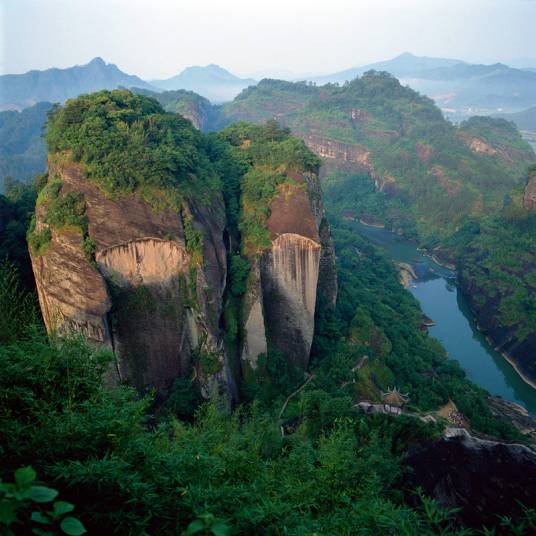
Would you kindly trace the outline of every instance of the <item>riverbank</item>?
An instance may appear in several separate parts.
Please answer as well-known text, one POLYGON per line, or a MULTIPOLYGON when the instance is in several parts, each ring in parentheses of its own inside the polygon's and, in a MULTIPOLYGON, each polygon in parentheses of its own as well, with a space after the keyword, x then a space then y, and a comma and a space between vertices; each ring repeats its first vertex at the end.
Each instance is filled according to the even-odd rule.
POLYGON ((410 286, 409 290, 419 302, 424 314, 435 322, 435 326, 427 326, 430 335, 440 340, 447 351, 449 357, 458 361, 471 381, 482 387, 492 394, 522 406, 527 409, 532 416, 536 416, 536 386, 530 384, 519 374, 509 356, 495 350, 495 345, 477 325, 477 318, 471 309, 470 304, 457 284, 456 273, 449 268, 436 262, 433 255, 428 252, 419 251, 415 243, 385 229, 372 228, 355 222, 356 230, 365 236, 382 249, 396 263, 406 263, 412 266, 417 277, 410 286))
MULTIPOLYGON (((438 267, 451 273, 448 274, 442 273, 441 276, 447 279, 455 281, 457 289, 464 297, 467 303, 473 324, 476 329, 486 341, 501 358, 505 363, 505 365, 512 368, 514 374, 518 376, 520 380, 536 393, 536 382, 525 374, 521 369, 516 361, 516 358, 498 345, 496 340, 491 336, 489 330, 482 327, 479 322, 480 315, 472 306, 472 298, 470 294, 468 295, 460 281, 456 269, 455 265, 441 258, 438 254, 436 250, 430 251, 420 247, 414 240, 409 239, 394 232, 386 227, 381 228, 360 222, 359 223, 369 229, 378 229, 393 236, 398 241, 403 241, 412 245, 421 256, 431 260, 432 263, 438 267)), ((393 259, 401 274, 401 282, 405 288, 410 289, 418 277, 401 268, 401 265, 411 265, 411 261, 400 261, 394 258, 393 259)), ((432 316, 432 320, 437 320, 432 316)))

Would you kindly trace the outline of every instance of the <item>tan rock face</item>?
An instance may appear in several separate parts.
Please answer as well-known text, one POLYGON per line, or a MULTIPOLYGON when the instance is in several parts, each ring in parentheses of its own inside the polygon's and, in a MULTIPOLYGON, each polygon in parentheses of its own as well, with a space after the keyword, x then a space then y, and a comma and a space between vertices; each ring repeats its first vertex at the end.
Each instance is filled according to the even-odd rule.
MULTIPOLYGON (((183 209, 203 239, 202 263, 196 264, 187 248, 184 233, 183 214, 168 208, 156 211, 136 194, 111 199, 86 178, 82 167, 74 163, 50 159, 49 174, 61 179, 63 185, 60 195, 70 192, 82 193, 85 197, 89 236, 96 243, 95 268, 87 259, 82 249, 82 235, 72 231, 54 231, 52 240, 43 254, 31 256, 45 322, 49 331, 59 328, 80 330, 91 340, 108 345, 116 352, 120 377, 141 390, 156 388, 158 395, 166 395, 175 378, 182 376, 195 377, 205 395, 213 388, 229 388, 230 376, 227 372, 219 323, 226 276, 226 253, 222 238, 225 224, 223 201, 218 195, 205 204, 188 202, 183 209), (211 364, 209 373, 204 369, 202 357, 211 364)), ((47 210, 45 205, 37 211, 37 228, 43 225, 47 210)))
POLYGON ((109 346, 112 344, 107 316, 111 306, 111 302, 104 278, 87 260, 82 250, 82 235, 75 231, 65 231, 60 234, 54 232, 52 242, 44 253, 38 256, 32 254, 32 263, 37 286, 39 300, 44 320, 49 331, 58 330, 74 330, 82 332, 89 340, 109 346))
POLYGON ((248 284, 248 289, 244 299, 245 331, 245 335, 242 353, 242 357, 243 361, 247 362, 252 369, 256 370, 259 355, 267 353, 267 344, 265 316, 263 298, 263 292, 261 283, 260 266, 260 262, 254 262, 251 268, 248 284))
POLYGON ((314 316, 319 292, 327 306, 335 306, 337 287, 334 254, 328 225, 325 218, 318 176, 314 174, 289 174, 296 184, 282 184, 270 206, 270 214, 267 224, 271 237, 271 247, 253 262, 244 306, 246 337, 242 357, 252 368, 256 368, 259 355, 267 350, 268 344, 278 349, 291 361, 302 368, 307 367, 314 330, 314 316))
POLYGON ((523 200, 523 205, 525 209, 530 210, 536 210, 536 171, 530 174, 528 182, 525 188, 523 200))
POLYGON ((373 171, 371 152, 358 145, 347 144, 333 140, 312 135, 305 135, 298 133, 294 133, 302 138, 307 146, 320 157, 339 160, 339 161, 357 164, 367 171, 373 171))
POLYGON ((320 262, 321 248, 318 242, 297 234, 285 233, 272 241, 272 247, 263 256, 261 262, 261 275, 264 298, 264 307, 268 329, 268 338, 273 345, 282 351, 292 362, 305 368, 307 366, 314 330, 314 318, 320 262))
POLYGON ((464 133, 459 133, 459 136, 472 151, 477 154, 483 154, 491 156, 495 156, 498 152, 495 148, 479 138, 468 135, 464 133))
POLYGON ((136 283, 150 285, 166 282, 174 277, 187 272, 190 264, 190 256, 186 251, 185 247, 174 242, 151 238, 145 238, 128 242, 99 251, 96 255, 96 260, 102 273, 109 279, 116 280, 117 284, 136 283))
POLYGON ((97 252, 96 259, 100 270, 110 285, 114 285, 114 310, 113 335, 114 347, 119 357, 119 370, 122 377, 131 380, 140 390, 151 386, 166 389, 176 377, 187 375, 192 366, 191 357, 196 347, 198 337, 195 328, 191 329, 187 318, 188 310, 184 303, 184 296, 189 280, 190 256, 183 246, 171 241, 147 238, 132 241, 97 252))

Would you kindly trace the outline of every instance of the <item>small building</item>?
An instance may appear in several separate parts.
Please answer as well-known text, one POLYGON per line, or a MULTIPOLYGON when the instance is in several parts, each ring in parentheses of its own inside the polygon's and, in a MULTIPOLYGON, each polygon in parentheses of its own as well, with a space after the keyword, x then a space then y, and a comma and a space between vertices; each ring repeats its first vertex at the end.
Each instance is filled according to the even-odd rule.
POLYGON ((382 393, 382 399, 384 404, 393 407, 401 408, 405 404, 410 400, 408 394, 404 394, 400 393, 398 389, 396 388, 390 389, 385 393, 382 393))

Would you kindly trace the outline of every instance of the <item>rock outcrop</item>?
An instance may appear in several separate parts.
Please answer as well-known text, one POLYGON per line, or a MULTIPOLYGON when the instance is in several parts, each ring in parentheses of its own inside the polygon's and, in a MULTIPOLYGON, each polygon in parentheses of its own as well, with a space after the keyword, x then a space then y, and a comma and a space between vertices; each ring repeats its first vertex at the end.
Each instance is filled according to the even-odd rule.
POLYGON ((501 324, 497 313, 500 303, 500 294, 485 300, 480 300, 476 298, 485 294, 478 279, 466 270, 459 270, 458 275, 459 286, 477 320, 480 331, 491 340, 495 347, 496 351, 500 352, 507 359, 524 381, 536 388, 536 361, 534 357, 536 350, 536 332, 531 332, 521 341, 516 334, 516 324, 507 325, 501 324))
MULTIPOLYGON (((228 371, 225 363, 219 321, 226 276, 226 251, 223 242, 225 220, 222 196, 215 196, 210 207, 188 199, 180 212, 170 208, 155 210, 137 193, 111 199, 86 177, 83 166, 66 159, 52 156, 49 161, 49 176, 61 181, 60 197, 73 193, 83 195, 88 225, 88 239, 94 243, 94 261, 89 260, 83 248, 83 236, 78 230, 52 228, 52 240, 43 252, 31 254, 43 316, 49 331, 71 329, 79 330, 90 340, 110 347, 116 353, 118 375, 141 390, 154 387, 164 397, 176 377, 196 375, 206 395, 215 383, 229 385, 228 371), (185 225, 189 225, 203 238, 199 261, 189 248, 186 240, 185 225)), ((46 228, 47 202, 37 208, 36 229, 46 228)))
POLYGON ((49 332, 79 331, 91 342, 111 348, 116 356, 115 375, 143 392, 154 388, 160 398, 166 398, 177 378, 188 378, 206 399, 217 391, 233 401, 237 396, 241 362, 254 371, 261 355, 270 356, 271 348, 280 351, 287 361, 304 370, 307 366, 314 333, 316 306, 335 307, 337 288, 334 251, 324 211, 318 173, 320 161, 305 145, 275 123, 262 127, 240 124, 221 134, 220 140, 209 140, 182 117, 165 113, 153 99, 123 91, 94 93, 69 102, 52 115, 47 129, 49 150, 48 180, 39 194, 35 220, 28 236, 43 318, 49 332))
POLYGON ((482 154, 486 155, 493 156, 497 155, 498 151, 488 143, 481 139, 475 136, 472 136, 464 132, 460 132, 458 135, 471 150, 472 151, 477 154, 482 154))
POLYGON ((436 499, 442 507, 461 509, 456 516, 467 526, 480 528, 483 524, 489 527, 498 525, 498 516, 508 515, 515 519, 522 517, 523 512, 522 505, 532 508, 536 507, 536 498, 533 491, 536 487, 536 452, 525 446, 478 439, 462 430, 448 438, 428 443, 414 450, 405 461, 412 469, 406 480, 408 502, 417 504, 418 500, 412 491, 420 486, 425 495, 436 499))
POLYGON ((307 367, 314 331, 315 308, 318 298, 327 306, 335 306, 337 287, 335 267, 335 258, 329 230, 329 225, 324 215, 318 175, 309 173, 292 174, 293 184, 281 184, 270 205, 270 214, 267 225, 270 235, 271 246, 254 260, 245 301, 245 326, 246 334, 242 356, 243 360, 255 370, 259 355, 266 352, 269 345, 283 353, 289 361, 303 369, 307 367))
POLYGON ((306 135, 296 132, 296 134, 303 138, 306 145, 315 153, 321 157, 355 164, 360 167, 365 171, 372 171, 373 167, 371 157, 371 152, 360 145, 354 144, 349 144, 334 140, 313 135, 306 135))

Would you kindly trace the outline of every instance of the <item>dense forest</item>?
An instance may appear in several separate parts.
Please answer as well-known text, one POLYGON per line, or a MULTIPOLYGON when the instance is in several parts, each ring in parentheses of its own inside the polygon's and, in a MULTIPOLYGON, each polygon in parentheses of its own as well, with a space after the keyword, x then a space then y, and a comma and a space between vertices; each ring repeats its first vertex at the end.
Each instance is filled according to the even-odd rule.
MULTIPOLYGON (((452 400, 477 434, 507 440, 526 441, 516 427, 492 415, 487 404, 487 393, 467 380, 459 367, 423 328, 423 316, 414 298, 400 285, 398 273, 390 261, 345 223, 337 212, 336 181, 329 180, 331 224, 338 265, 339 296, 334 310, 318 302, 310 367, 305 375, 276 351, 269 352, 262 368, 263 377, 244 390, 232 411, 222 399, 203 400, 187 378, 178 379, 165 402, 125 384, 110 386, 104 381, 114 356, 76 336, 47 335, 40 320, 24 234, 29 228, 32 241, 31 212, 37 194, 55 207, 49 214, 53 225, 85 225, 77 200, 58 196, 52 181, 43 189, 42 177, 33 185, 10 184, 6 196, 0 197, 0 234, 3 259, 0 269, 0 453, 3 462, 0 471, 0 522, 13 534, 35 533, 198 534, 452 534, 529 533, 536 529, 535 513, 520 506, 514 511, 483 513, 479 524, 495 528, 465 527, 463 514, 442 507, 409 484, 407 456, 416 446, 439 439, 446 422, 440 418, 420 419, 452 400), (355 406, 361 399, 376 402, 393 386, 409 397, 404 416, 366 415, 355 406)), ((241 123, 206 137, 192 130, 180 116, 165 113, 154 100, 122 91, 81 98, 53 115, 46 131, 50 151, 72 151, 86 167, 89 179, 110 195, 128 196, 140 192, 156 210, 181 202, 177 196, 200 196, 212 188, 222 188, 230 236, 246 245, 231 256, 230 287, 224 318, 229 346, 235 344, 248 258, 267 240, 258 217, 267 217, 266 204, 283 178, 284 168, 317 170, 320 161, 273 121, 261 127, 241 123), (74 126, 81 122, 92 127, 79 130, 74 126)), ((354 200, 369 199, 385 210, 381 200, 363 180, 354 200)))
POLYGON ((342 86, 331 84, 319 87, 308 84, 266 80, 244 91, 233 101, 220 108, 220 123, 239 120, 262 121, 275 117, 291 129, 293 133, 317 145, 320 150, 330 142, 337 154, 328 155, 327 162, 334 160, 353 171, 357 168, 372 174, 380 189, 402 201, 407 215, 414 225, 413 235, 431 248, 453 232, 463 217, 470 215, 479 216, 501 208, 506 194, 523 183, 526 167, 534 160, 534 154, 527 142, 523 140, 513 124, 489 118, 473 118, 456 127, 446 120, 431 99, 420 95, 386 73, 370 72, 342 86), (475 137, 483 144, 474 148, 475 137))

